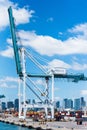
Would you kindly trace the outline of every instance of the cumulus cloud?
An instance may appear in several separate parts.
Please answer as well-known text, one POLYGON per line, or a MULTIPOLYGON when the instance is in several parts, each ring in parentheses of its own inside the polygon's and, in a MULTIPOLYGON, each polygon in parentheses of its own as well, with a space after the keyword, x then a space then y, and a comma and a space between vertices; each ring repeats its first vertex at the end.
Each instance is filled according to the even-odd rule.
POLYGON ((81 95, 87 95, 87 90, 81 90, 81 95))
MULTIPOLYGON (((56 39, 52 38, 54 37, 47 36, 37 35, 35 31, 27 31, 21 30, 20 32, 19 30, 19 34, 21 41, 22 45, 26 47, 30 47, 34 49, 36 50, 34 51, 36 51, 42 55, 53 56, 56 54, 57 55, 63 55, 76 54, 74 53, 79 54, 79 53, 86 54, 87 52, 87 45, 86 40, 75 38, 70 38, 63 42, 63 41, 56 39)), ((74 58, 72 63, 71 64, 71 65, 67 63, 64 62, 64 61, 57 59, 55 59, 49 62, 48 65, 49 67, 53 66, 51 67, 65 67, 66 69, 83 70, 87 69, 87 64, 82 64, 78 63, 78 60, 74 60, 77 58, 74 58)), ((8 51, 4 51, 3 56, 9 56, 7 57, 13 56, 11 49, 11 47, 10 47, 6 50, 8 51), (10 50, 10 54, 8 53, 10 50)), ((7 39, 8 42, 11 46, 12 42, 11 39, 7 39)))
POLYGON ((63 61, 61 60, 56 59, 52 60, 52 61, 48 63, 49 68, 56 67, 60 67, 58 68, 62 67, 60 68, 67 68, 65 69, 69 68, 67 69, 71 68, 71 66, 63 61))
POLYGON ((22 24, 30 22, 30 18, 33 16, 31 15, 35 12, 33 10, 29 10, 24 7, 23 8, 19 8, 17 4, 15 4, 9 0, 0 0, 0 30, 2 30, 6 28, 9 24, 8 11, 9 6, 12 6, 14 16, 17 21, 15 22, 18 24, 22 24))
POLYGON ((70 29, 67 30, 71 33, 77 34, 78 36, 81 35, 79 36, 83 35, 81 36, 86 35, 87 35, 87 23, 82 23, 84 24, 79 24, 70 29))
MULTIPOLYGON (((87 23, 83 24, 81 24, 74 27, 68 30, 70 33, 74 33, 75 34, 74 37, 70 37, 67 39, 63 41, 59 39, 57 39, 47 35, 37 35, 35 31, 28 31, 20 30, 18 33, 19 36, 21 40, 21 44, 25 47, 30 47, 32 48, 39 53, 39 54, 44 56, 45 55, 50 56, 59 55, 63 55, 80 54, 87 54, 87 41, 86 37, 87 33, 86 34, 87 23), (81 32, 83 33, 80 33, 81 32)), ((63 61, 61 61, 58 59, 54 59, 53 61, 49 62, 49 66, 51 63, 53 66, 69 68, 70 69, 79 70, 83 70, 87 69, 87 64, 83 64, 83 63, 81 64, 77 62, 79 61, 73 61, 70 66, 69 64, 68 64, 63 61)), ((12 47, 8 47, 7 50, 7 52, 5 49, 5 51, 4 55, 2 50, 1 55, 5 56, 8 55, 9 58, 11 53, 12 53, 11 48, 12 47), (10 51, 10 55, 8 52, 8 51, 10 51), (6 55, 5 54, 6 53, 6 55)), ((11 39, 7 39, 7 43, 8 42, 10 46, 12 43, 11 39)))
POLYGON ((6 42, 11 46, 12 46, 12 39, 8 38, 7 38, 6 42))
POLYGON ((13 48, 9 46, 8 46, 6 50, 4 50, 0 51, 0 55, 4 57, 12 58, 14 54, 13 52, 13 48))
POLYGON ((13 3, 8 0, 1 0, 0 3, 0 30, 1 30, 7 26, 8 26, 9 22, 8 18, 8 14, 7 10, 10 5, 13 5, 13 3))
POLYGON ((0 83, 0 87, 7 88, 8 88, 8 85, 6 83, 2 83, 1 85, 0 83))
POLYGON ((14 85, 9 85, 6 83, 2 83, 1 85, 0 83, 0 87, 3 88, 16 88, 18 86, 14 85))
POLYGON ((16 22, 17 26, 19 24, 24 24, 30 22, 30 18, 32 18, 32 14, 35 12, 33 10, 27 11, 29 10, 25 10, 27 9, 23 7, 24 8, 13 9, 13 13, 15 20, 16 18, 16 22))
POLYGON ((49 65, 45 67, 47 68, 51 68, 49 69, 54 68, 60 68, 65 69, 68 70, 66 69, 79 70, 83 70, 87 69, 87 64, 81 64, 75 61, 74 61, 70 64, 67 63, 63 61, 58 59, 55 59, 51 61, 47 64, 49 65))
POLYGON ((53 99, 56 101, 62 100, 61 99, 61 98, 57 96, 53 99))
POLYGON ((62 40, 58 40, 52 37, 48 36, 38 35, 33 31, 34 32, 26 31, 26 32, 23 30, 19 32, 19 35, 21 39, 23 45, 25 46, 29 46, 36 50, 36 51, 42 55, 45 55, 52 56, 56 54, 60 53, 62 52, 60 52, 63 46, 62 42, 60 41, 62 40))
POLYGON ((7 82, 16 82, 17 83, 18 82, 18 78, 10 77, 6 76, 8 77, 0 78, 0 83, 7 82))
POLYGON ((40 79, 39 79, 35 82, 38 86, 39 85, 45 86, 46 85, 45 81, 43 81, 40 79))
POLYGON ((83 70, 87 69, 87 64, 80 64, 77 62, 73 62, 72 67, 72 69, 77 70, 83 70))
POLYGON ((17 83, 18 83, 18 79, 13 77, 3 77, 5 78, 0 78, 0 87, 5 88, 16 88, 18 86, 14 84, 17 83))
POLYGON ((63 55, 78 54, 87 54, 87 43, 86 39, 83 39, 75 37, 71 37, 64 41, 63 41, 59 39, 54 38, 50 36, 44 35, 46 36, 41 35, 37 35, 34 31, 32 32, 21 30, 19 33, 19 35, 24 46, 29 46, 36 50, 36 51, 42 55, 46 55, 50 56, 57 55, 63 55))

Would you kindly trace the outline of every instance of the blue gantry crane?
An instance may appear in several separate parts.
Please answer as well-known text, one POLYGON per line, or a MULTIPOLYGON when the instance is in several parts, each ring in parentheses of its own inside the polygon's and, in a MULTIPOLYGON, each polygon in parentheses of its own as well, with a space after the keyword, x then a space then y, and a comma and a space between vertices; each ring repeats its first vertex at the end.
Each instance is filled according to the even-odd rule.
POLYGON ((15 60, 16 64, 17 74, 19 74, 19 76, 22 72, 21 64, 19 52, 21 50, 18 48, 16 35, 15 31, 16 33, 15 28, 14 19, 12 15, 12 11, 11 7, 8 9, 9 13, 9 18, 11 26, 12 42, 13 42, 14 52, 15 60))
POLYGON ((54 118, 54 79, 57 78, 61 78, 72 79, 72 82, 78 82, 79 80, 86 81, 87 79, 84 75, 85 74, 67 74, 66 70, 64 69, 58 69, 56 68, 52 69, 48 72, 46 72, 40 63, 35 59, 34 58, 30 53, 25 50, 25 48, 21 47, 20 48, 17 44, 17 39, 15 25, 14 18, 12 13, 12 9, 10 6, 8 10, 9 16, 10 26, 12 38, 14 53, 16 65, 17 74, 19 75, 19 118, 21 118, 21 112, 23 107, 24 112, 24 116, 23 116, 25 119, 26 115, 26 111, 28 107, 33 107, 32 105, 27 105, 26 102, 26 94, 25 89, 26 91, 26 86, 28 86, 31 91, 39 98, 37 99, 40 99, 42 103, 42 105, 35 104, 34 107, 38 107, 45 108, 46 116, 47 114, 47 108, 50 107, 51 109, 52 118, 54 118), (26 71, 25 60, 25 55, 29 57, 29 59, 44 73, 42 74, 30 74, 30 73, 26 71), (45 78, 46 82, 46 89, 45 93, 41 91, 31 79, 31 77, 34 78, 45 78), (41 98, 41 96, 39 96, 37 92, 33 90, 31 86, 26 82, 26 78, 27 79, 32 83, 33 87, 35 87, 41 94, 42 95, 46 98, 44 99, 48 101, 45 104, 44 102, 41 98), (48 80, 51 78, 52 80, 52 87, 51 91, 52 89, 51 97, 52 97, 50 101, 48 94, 49 94, 48 80), (20 84, 22 80, 23 84, 23 104, 21 104, 21 99, 20 84))

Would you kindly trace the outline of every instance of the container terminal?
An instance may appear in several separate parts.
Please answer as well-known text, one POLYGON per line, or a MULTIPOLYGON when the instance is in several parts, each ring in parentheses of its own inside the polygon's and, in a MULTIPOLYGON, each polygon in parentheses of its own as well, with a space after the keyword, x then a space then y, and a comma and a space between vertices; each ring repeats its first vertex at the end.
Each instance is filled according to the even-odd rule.
POLYGON ((15 59, 17 73, 19 78, 19 93, 18 91, 19 99, 19 112, 12 111, 8 112, 6 111, 0 114, 0 121, 7 123, 18 125, 22 126, 23 127, 33 128, 37 130, 78 130, 87 129, 87 115, 82 111, 78 111, 70 112, 62 111, 61 113, 58 111, 55 112, 54 105, 54 79, 56 78, 69 79, 73 82, 85 81, 87 81, 87 77, 84 76, 84 74, 68 74, 65 68, 57 68, 59 67, 53 68, 48 69, 50 70, 45 70, 43 66, 23 47, 19 47, 17 43, 18 40, 17 37, 16 29, 13 15, 11 6, 10 8, 9 6, 8 12, 9 16, 10 26, 11 33, 13 46, 15 59), (25 57, 27 57, 44 73, 40 74, 41 73, 35 74, 30 74, 26 69, 26 61, 25 57), (26 87, 28 87, 30 91, 31 92, 40 100, 41 104, 27 104, 26 101, 26 91, 25 93, 26 87), (44 93, 34 82, 33 78, 44 78, 46 84, 44 93), (28 111, 28 108, 34 108, 32 107, 41 109, 44 111, 28 111), (50 78, 52 82, 51 83, 51 98, 49 98, 49 82, 50 78), (36 89, 37 91, 32 90, 32 86, 36 89), (22 93, 21 90, 21 83, 23 87, 22 93), (33 84, 30 86, 29 83, 33 84), (21 95, 23 95, 22 99, 21 96, 21 95), (39 94, 37 93, 38 90, 39 94), (43 95, 43 99, 42 97, 43 95))
POLYGON ((6 112, 0 114, 0 121, 8 124, 17 125, 22 127, 26 127, 30 129, 32 129, 32 128, 36 130, 86 130, 87 128, 87 121, 84 121, 84 118, 80 115, 83 114, 81 111, 77 111, 76 114, 76 116, 71 113, 70 112, 70 116, 67 112, 63 111, 61 114, 57 112, 55 113, 55 117, 53 121, 50 117, 50 115, 47 119, 45 118, 44 117, 44 112, 37 112, 31 111, 26 114, 26 119, 25 119, 20 118, 19 120, 18 113, 13 111, 8 112, 4 111, 6 112))

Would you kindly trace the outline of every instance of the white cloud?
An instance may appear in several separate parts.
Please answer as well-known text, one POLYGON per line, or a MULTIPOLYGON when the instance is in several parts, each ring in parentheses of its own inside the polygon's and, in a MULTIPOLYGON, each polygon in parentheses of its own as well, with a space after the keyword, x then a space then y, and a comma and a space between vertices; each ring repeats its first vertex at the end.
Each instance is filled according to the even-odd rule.
MULTIPOLYGON (((23 30, 22 29, 19 33, 19 35, 21 39, 22 44, 25 46, 31 47, 33 48, 39 53, 43 55, 53 56, 51 55, 55 54, 59 54, 57 53, 62 54, 60 53, 65 54, 63 53, 68 54, 72 53, 70 52, 74 53, 78 53, 77 54, 82 52, 83 50, 86 54, 87 52, 85 51, 87 48, 86 42, 87 41, 83 42, 81 43, 81 39, 79 42, 77 38, 75 39, 69 39, 64 43, 61 41, 53 38, 49 36, 40 36, 36 35, 35 31, 29 32, 28 30, 27 32, 23 30), (79 43, 79 48, 78 46, 79 43), (82 44, 83 43, 83 47, 82 44), (75 44, 75 48, 74 46, 75 44), (60 47, 60 51, 59 49, 60 47), (68 50, 66 49, 68 48, 68 50), (66 47, 67 45, 67 48, 66 47)), ((58 59, 54 59, 54 60, 49 62, 48 65, 50 67, 62 67, 68 69, 79 70, 83 70, 87 69, 87 64, 82 64, 78 63, 78 59, 77 62, 75 57, 74 60, 71 64, 71 65, 67 63, 66 63, 63 61, 58 59)), ((13 56, 13 49, 10 47, 8 47, 7 50, 0 52, 0 54, 4 56, 11 57, 13 56)), ((12 42, 11 44, 11 39, 7 39, 7 41, 11 46, 12 42)))
POLYGON ((56 67, 60 67, 58 68, 62 67, 60 68, 67 68, 65 69, 69 68, 67 69, 71 68, 71 66, 63 61, 61 60, 56 59, 52 60, 52 61, 48 63, 49 68, 56 67))
POLYGON ((8 38, 6 39, 8 40, 6 40, 8 44, 12 46, 12 39, 8 38))
POLYGON ((81 90, 81 95, 87 95, 87 90, 81 90))
POLYGON ((79 24, 70 29, 67 30, 71 33, 75 33, 79 34, 80 32, 84 32, 82 33, 87 34, 87 23, 82 23, 84 24, 79 24))
POLYGON ((13 9, 13 13, 14 17, 16 20, 16 24, 24 24, 30 22, 30 18, 32 18, 32 14, 35 12, 32 10, 28 11, 28 10, 25 9, 27 8, 19 8, 17 9, 13 9))
POLYGON ((19 32, 19 35, 21 39, 23 45, 26 46, 30 46, 36 50, 36 51, 42 55, 46 55, 51 56, 58 53, 59 51, 60 53, 61 47, 62 46, 58 46, 62 44, 63 43, 59 40, 53 38, 49 36, 37 35, 36 34, 33 30, 33 32, 26 31, 26 32, 22 30, 22 31, 19 32))
POLYGON ((0 83, 0 88, 17 88, 17 86, 15 85, 9 85, 6 83, 2 83, 1 85, 0 83))
POLYGON ((87 54, 87 41, 84 39, 74 37, 74 38, 71 37, 64 41, 57 39, 54 38, 50 36, 37 35, 34 31, 32 32, 26 31, 26 32, 22 30, 22 31, 19 32, 20 37, 22 42, 24 46, 29 46, 36 50, 36 51, 42 55, 46 55, 50 56, 57 55, 63 55, 78 54, 87 54))
POLYGON ((55 59, 51 61, 47 64, 49 65, 45 67, 51 69, 55 67, 62 68, 67 70, 68 69, 79 70, 83 70, 87 69, 87 64, 81 64, 77 62, 74 61, 70 64, 67 63, 63 61, 58 59, 55 59))
POLYGON ((80 64, 77 62, 73 62, 72 67, 74 70, 83 70, 87 69, 87 64, 80 64))
POLYGON ((8 88, 8 85, 6 83, 2 83, 1 85, 0 83, 0 87, 4 88, 8 88))
POLYGON ((61 98, 57 96, 53 99, 56 101, 60 101, 61 99, 61 98))
MULTIPOLYGON (((50 36, 37 35, 35 32, 36 31, 27 31, 21 30, 20 32, 19 30, 19 35, 22 43, 23 45, 28 47, 29 46, 36 50, 36 51, 42 55, 46 55, 50 56, 57 55, 63 55, 78 54, 87 54, 87 41, 84 37, 83 39, 84 36, 82 35, 79 37, 73 37, 73 38, 71 37, 64 41, 63 41, 59 39, 54 38, 50 36)), ((87 27, 87 24, 85 24, 85 27, 82 27, 83 28, 79 27, 83 25, 79 25, 78 24, 78 29, 73 29, 75 28, 71 29, 72 31, 73 32, 81 30, 81 31, 85 32, 86 35, 86 30, 84 29, 87 28, 86 25, 87 27), (81 28, 80 30, 79 28, 81 28)))
POLYGON ((46 85, 45 81, 44 81, 40 79, 39 79, 35 82, 38 86, 39 85, 45 86, 46 85))
POLYGON ((5 78, 0 78, 0 83, 7 82, 13 82, 17 83, 18 82, 18 78, 10 77, 3 77, 5 78))
POLYGON ((18 83, 18 79, 13 77, 3 77, 5 78, 0 78, 0 87, 5 88, 16 88, 18 86, 14 84, 17 83, 18 83))
POLYGON ((8 46, 6 50, 0 51, 0 55, 4 57, 12 58, 14 54, 13 52, 13 48, 9 46, 8 46))
POLYGON ((8 26, 9 25, 8 10, 9 6, 12 6, 14 16, 17 21, 15 22, 18 24, 22 24, 30 22, 30 18, 33 16, 31 15, 35 12, 33 10, 29 10, 24 7, 22 8, 18 8, 18 6, 19 5, 15 4, 9 0, 0 0, 0 30, 2 30, 8 26))
MULTIPOLYGON (((81 31, 84 32, 81 36, 81 33, 78 37, 78 34, 77 36, 72 38, 73 37, 71 37, 64 41, 54 38, 50 36, 37 35, 35 31, 27 31, 21 30, 20 29, 19 34, 21 40, 21 44, 22 42, 23 46, 30 47, 34 49, 40 54, 43 55, 51 56, 58 55, 62 55, 79 54, 87 54, 87 41, 85 37, 83 36, 86 35, 86 29, 84 28, 87 28, 87 24, 85 22, 85 25, 83 24, 76 26, 72 29, 68 31, 74 32, 73 33, 81 31)), ((49 65, 52 64, 54 66, 60 67, 71 68, 75 70, 83 70, 87 69, 87 64, 81 64, 77 62, 79 61, 75 61, 71 63, 71 65, 68 64, 63 61, 60 61, 59 59, 55 59, 49 63, 49 65)), ((9 39, 8 38, 8 43, 10 43, 11 46, 11 40, 9 39)), ((6 52, 10 51, 11 48, 6 48, 9 50, 6 52)))
POLYGON ((1 30, 6 27, 9 23, 8 18, 8 14, 7 10, 10 5, 13 5, 13 3, 8 0, 2 0, 4 1, 0 0, 0 30, 1 30))
POLYGON ((18 78, 10 77, 6 77, 5 76, 4 81, 9 82, 18 82, 18 78))

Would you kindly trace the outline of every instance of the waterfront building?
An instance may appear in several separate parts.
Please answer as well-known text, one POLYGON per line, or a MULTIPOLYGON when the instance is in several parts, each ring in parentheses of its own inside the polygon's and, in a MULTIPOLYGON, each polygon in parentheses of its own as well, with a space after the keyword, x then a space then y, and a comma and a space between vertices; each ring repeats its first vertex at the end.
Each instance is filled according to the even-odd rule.
POLYGON ((34 98, 32 101, 32 104, 35 104, 36 103, 34 98))
POLYGON ((74 109, 73 108, 73 100, 72 99, 68 99, 68 108, 74 109))
POLYGON ((14 106, 13 101, 8 101, 7 104, 7 109, 14 108, 14 106))
POLYGON ((71 99, 67 99, 67 98, 63 100, 63 108, 65 109, 69 108, 73 109, 73 100, 71 99))
POLYGON ((74 99, 74 109, 76 110, 80 110, 81 109, 81 105, 80 98, 76 98, 78 99, 74 99))
POLYGON ((86 105, 86 101, 85 103, 84 97, 80 97, 82 98, 78 98, 74 100, 74 109, 77 110, 82 110, 86 105))
POLYGON ((63 107, 64 109, 68 108, 68 99, 66 98, 64 99, 63 100, 63 107))
POLYGON ((60 101, 57 101, 56 104, 56 108, 60 108, 60 101))
POLYGON ((19 109, 19 99, 15 99, 14 104, 14 108, 17 112, 19 109))
POLYGON ((2 111, 6 110, 6 104, 7 103, 3 102, 1 104, 2 111))
POLYGON ((81 103, 81 109, 83 109, 86 105, 86 101, 85 103, 84 97, 81 97, 80 101, 81 103))

